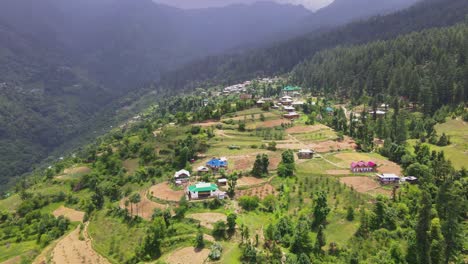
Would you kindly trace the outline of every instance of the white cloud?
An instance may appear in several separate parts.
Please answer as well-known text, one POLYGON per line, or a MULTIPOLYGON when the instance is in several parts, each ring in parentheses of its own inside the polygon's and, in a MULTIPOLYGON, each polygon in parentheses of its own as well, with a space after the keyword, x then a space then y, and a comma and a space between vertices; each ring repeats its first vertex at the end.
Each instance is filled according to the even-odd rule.
MULTIPOLYGON (((251 3, 262 0, 155 0, 153 1, 163 3, 181 8, 191 9, 192 8, 215 7, 225 6, 230 4, 239 3, 251 3)), ((316 10, 329 4, 334 0, 272 0, 281 3, 289 3, 298 5, 302 5, 312 10, 316 10)))
POLYGON ((316 10, 323 7, 328 5, 334 1, 335 0, 277 0, 278 2, 296 4, 300 4, 311 10, 316 10))

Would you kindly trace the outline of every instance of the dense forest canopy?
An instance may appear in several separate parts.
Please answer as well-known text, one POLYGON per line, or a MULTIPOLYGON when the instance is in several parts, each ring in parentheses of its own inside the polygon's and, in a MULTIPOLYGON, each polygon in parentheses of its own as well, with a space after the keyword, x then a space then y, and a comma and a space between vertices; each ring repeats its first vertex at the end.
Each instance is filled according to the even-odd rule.
POLYGON ((350 98, 357 101, 363 96, 378 98, 375 103, 383 103, 386 97, 403 96, 406 100, 419 105, 424 105, 424 114, 432 114, 443 105, 455 105, 466 102, 468 94, 468 85, 466 76, 468 76, 468 31, 468 19, 465 23, 454 27, 428 30, 399 37, 393 40, 374 42, 364 45, 353 47, 342 47, 321 52, 317 54, 311 59, 295 67, 291 76, 293 82, 298 83, 314 94, 323 94, 334 95, 338 98, 350 98))

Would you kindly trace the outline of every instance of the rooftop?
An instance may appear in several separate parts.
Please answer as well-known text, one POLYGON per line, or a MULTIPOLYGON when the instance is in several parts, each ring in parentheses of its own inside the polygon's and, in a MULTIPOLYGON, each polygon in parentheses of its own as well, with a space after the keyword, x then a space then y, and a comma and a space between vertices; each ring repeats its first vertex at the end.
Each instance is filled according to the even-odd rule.
POLYGON ((207 183, 201 182, 194 185, 189 186, 188 189, 191 192, 203 192, 214 191, 218 190, 218 186, 216 184, 212 183, 207 183))
POLYGON ((296 91, 301 90, 301 88, 296 86, 287 86, 283 88, 283 91, 296 91))

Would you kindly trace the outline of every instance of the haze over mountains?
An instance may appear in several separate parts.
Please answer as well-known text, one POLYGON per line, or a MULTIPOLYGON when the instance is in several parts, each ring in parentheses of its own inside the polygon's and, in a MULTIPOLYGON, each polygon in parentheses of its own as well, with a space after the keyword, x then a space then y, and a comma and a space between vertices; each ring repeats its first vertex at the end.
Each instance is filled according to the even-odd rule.
POLYGON ((409 6, 415 0, 375 1, 362 0, 356 1, 338 0, 331 5, 314 13, 301 6, 264 2, 247 5, 232 5, 227 7, 192 10, 184 10, 155 3, 150 0, 41 0, 2 0, 0 4, 0 90, 0 145, 0 174, 6 178, 18 175, 30 169, 32 164, 40 161, 60 145, 96 127, 95 120, 105 110, 119 108, 115 101, 159 78, 162 73, 179 67, 193 60, 210 55, 268 45, 273 40, 278 42, 287 38, 321 28, 343 24, 352 20, 409 6))

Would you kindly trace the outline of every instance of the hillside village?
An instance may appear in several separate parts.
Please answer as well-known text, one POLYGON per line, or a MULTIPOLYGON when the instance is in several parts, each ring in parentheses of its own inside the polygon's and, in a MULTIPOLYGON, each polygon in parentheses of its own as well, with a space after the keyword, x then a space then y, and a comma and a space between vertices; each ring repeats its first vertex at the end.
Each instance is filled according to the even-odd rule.
MULTIPOLYGON (((37 208, 43 213, 51 213, 63 222, 61 232, 44 235, 24 233, 20 239, 6 235, 5 223, 0 225, 3 235, 0 251, 0 261, 26 259, 39 263, 49 260, 59 263, 72 263, 79 259, 91 263, 136 263, 140 261, 163 263, 234 263, 240 261, 254 263, 266 262, 271 253, 278 261, 311 253, 322 258, 344 261, 353 257, 339 253, 342 249, 352 252, 373 227, 364 232, 365 218, 376 214, 375 204, 397 201, 408 218, 412 213, 410 209, 416 203, 410 196, 419 195, 420 172, 386 157, 388 148, 384 138, 362 138, 361 131, 371 122, 378 124, 392 115, 396 109, 386 103, 373 110, 365 106, 333 101, 306 93, 299 87, 285 84, 285 79, 275 78, 249 81, 222 89, 215 87, 166 102, 119 127, 81 152, 59 161, 18 187, 17 192, 0 201, 3 218, 15 211, 26 217, 37 208), (154 109, 170 108, 176 103, 179 110, 164 117, 155 114, 154 109), (314 219, 306 237, 300 235, 305 230, 300 219, 309 216, 314 219), (218 96, 205 97, 214 93, 218 96)), ((365 246, 375 256, 383 253, 378 245, 384 238, 373 237, 375 243, 365 246)), ((412 104, 401 100, 401 110, 412 104)), ((369 257, 367 263, 374 263, 378 257, 369 257)), ((407 221, 395 217, 394 222, 407 221)), ((409 227, 397 232, 409 232, 409 227)), ((51 232, 56 229, 51 221, 51 232)), ((396 250, 407 250, 398 246, 396 250)))

